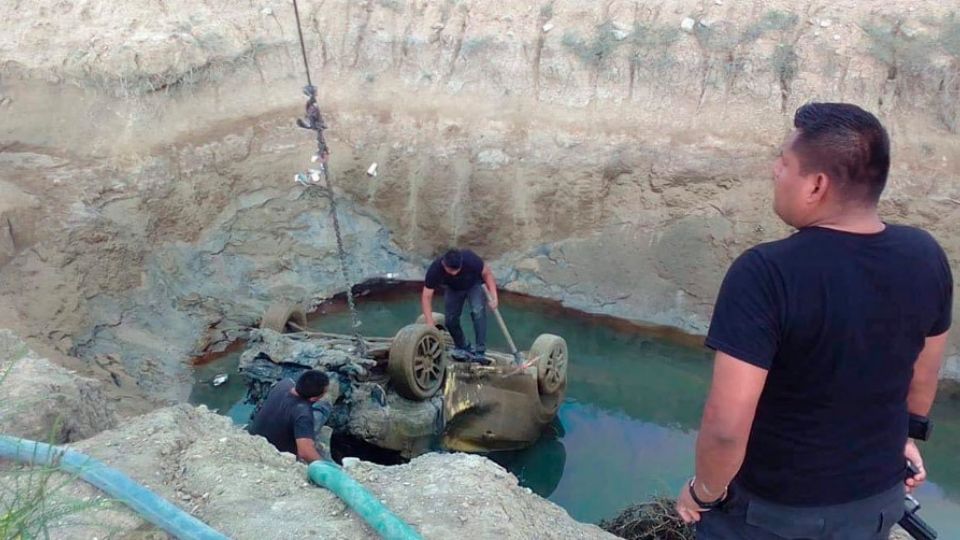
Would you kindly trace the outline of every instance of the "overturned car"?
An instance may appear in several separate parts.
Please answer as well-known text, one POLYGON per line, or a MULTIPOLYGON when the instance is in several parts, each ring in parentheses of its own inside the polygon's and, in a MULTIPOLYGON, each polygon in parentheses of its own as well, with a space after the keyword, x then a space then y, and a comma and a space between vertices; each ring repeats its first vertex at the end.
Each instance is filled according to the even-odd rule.
POLYGON ((308 330, 304 312, 296 306, 277 304, 267 310, 258 329, 253 330, 240 361, 240 371, 247 381, 247 401, 259 407, 273 384, 283 378, 294 378, 307 369, 323 369, 342 390, 326 423, 335 434, 344 434, 385 450, 397 452, 408 459, 437 447, 454 451, 479 452, 522 449, 536 442, 545 426, 553 421, 565 395, 568 352, 564 338, 544 333, 536 339, 525 356, 488 352, 485 362, 462 362, 451 359, 452 339, 443 326, 443 315, 433 314, 438 327, 422 324, 422 319, 400 329, 393 338, 352 336, 308 330))

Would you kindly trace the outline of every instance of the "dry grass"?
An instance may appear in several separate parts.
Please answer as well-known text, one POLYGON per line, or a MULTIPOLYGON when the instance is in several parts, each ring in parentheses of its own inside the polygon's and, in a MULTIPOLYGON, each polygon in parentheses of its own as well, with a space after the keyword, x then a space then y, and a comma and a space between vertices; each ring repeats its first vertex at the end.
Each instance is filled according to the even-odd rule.
POLYGON ((609 532, 627 540, 695 540, 694 532, 692 528, 684 524, 674 510, 674 500, 663 497, 657 497, 648 502, 630 506, 619 515, 611 520, 604 520, 599 523, 600 527, 609 532))

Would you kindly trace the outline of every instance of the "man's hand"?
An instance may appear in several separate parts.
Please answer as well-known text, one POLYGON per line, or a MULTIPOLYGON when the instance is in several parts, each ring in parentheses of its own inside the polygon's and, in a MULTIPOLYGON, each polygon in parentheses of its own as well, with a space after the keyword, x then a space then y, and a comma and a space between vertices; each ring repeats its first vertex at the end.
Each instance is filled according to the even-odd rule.
POLYGON ((701 519, 700 513, 708 511, 699 507, 690 494, 689 484, 685 482, 677 499, 675 507, 683 522, 689 524, 697 522, 701 519))
POLYGON ((496 310, 498 307, 498 299, 497 297, 492 295, 488 302, 490 307, 492 310, 496 310))
POLYGON ((915 467, 919 470, 918 474, 905 480, 907 493, 912 493, 914 489, 918 488, 925 480, 927 475, 921 454, 913 439, 908 439, 905 447, 904 454, 906 458, 912 462, 915 467))

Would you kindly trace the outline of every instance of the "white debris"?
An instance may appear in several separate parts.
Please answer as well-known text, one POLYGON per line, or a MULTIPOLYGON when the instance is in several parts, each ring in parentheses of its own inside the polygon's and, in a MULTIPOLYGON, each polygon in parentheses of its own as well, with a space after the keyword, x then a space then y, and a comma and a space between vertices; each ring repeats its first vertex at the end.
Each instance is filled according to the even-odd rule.
POLYGON ((228 374, 219 374, 212 379, 211 384, 215 387, 219 386, 225 383, 229 378, 228 374))
POLYGON ((355 467, 360 464, 360 459, 353 457, 344 457, 342 460, 342 464, 343 468, 347 469, 355 467))
POLYGON ((822 28, 828 28, 832 25, 832 21, 828 19, 824 19, 820 21, 819 26, 822 28))
POLYGON ((368 176, 372 177, 376 177, 378 173, 377 171, 378 167, 378 163, 374 162, 369 167, 366 172, 368 176))
POLYGON ((692 18, 688 17, 683 19, 680 26, 681 30, 687 33, 691 33, 696 25, 696 21, 692 18))
POLYGON ((273 14, 273 10, 269 7, 265 7, 260 10, 261 14, 265 16, 272 16, 273 14))
POLYGON ((542 29, 544 33, 547 33, 551 31, 555 26, 552 22, 548 22, 547 23, 543 25, 542 29))

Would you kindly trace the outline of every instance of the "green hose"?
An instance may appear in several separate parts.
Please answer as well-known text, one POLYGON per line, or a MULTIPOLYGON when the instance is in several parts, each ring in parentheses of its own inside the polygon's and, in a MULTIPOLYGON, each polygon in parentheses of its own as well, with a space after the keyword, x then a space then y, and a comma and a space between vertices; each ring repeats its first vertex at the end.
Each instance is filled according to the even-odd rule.
POLYGON ((387 508, 370 492, 348 474, 339 466, 331 462, 320 460, 310 464, 308 468, 308 476, 311 481, 333 492, 361 517, 367 524, 387 540, 422 540, 421 536, 409 525, 400 519, 387 508))

